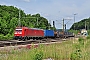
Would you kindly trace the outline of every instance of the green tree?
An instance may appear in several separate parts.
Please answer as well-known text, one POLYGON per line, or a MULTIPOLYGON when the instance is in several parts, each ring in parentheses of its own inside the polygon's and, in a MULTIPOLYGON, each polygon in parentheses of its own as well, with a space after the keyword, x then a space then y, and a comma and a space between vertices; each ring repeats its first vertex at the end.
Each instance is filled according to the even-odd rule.
POLYGON ((16 7, 12 6, 0 5, 0 34, 1 36, 5 36, 6 39, 8 35, 9 36, 13 36, 14 31, 17 26, 18 26, 19 20, 19 10, 20 12, 20 20, 21 26, 25 26, 31 28, 38 28, 45 29, 49 26, 51 26, 48 22, 48 20, 40 15, 39 13, 33 15, 29 14, 25 14, 23 10, 19 9, 16 7))

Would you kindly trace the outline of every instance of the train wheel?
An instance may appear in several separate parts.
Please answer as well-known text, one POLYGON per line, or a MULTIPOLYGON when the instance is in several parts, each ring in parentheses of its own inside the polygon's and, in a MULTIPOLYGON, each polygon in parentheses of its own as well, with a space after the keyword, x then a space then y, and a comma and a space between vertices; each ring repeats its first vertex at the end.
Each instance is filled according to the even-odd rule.
POLYGON ((32 39, 35 40, 35 38, 32 39))
POLYGON ((40 38, 36 37, 36 41, 37 40, 40 38))
POLYGON ((25 41, 25 39, 22 40, 25 41))
POLYGON ((20 41, 24 38, 20 37, 19 40, 20 41))
POLYGON ((40 36, 39 39, 41 40, 40 36))
POLYGON ((31 39, 29 36, 29 41, 31 39))
POLYGON ((27 36, 27 40, 30 40, 29 36, 28 38, 27 36))
POLYGON ((15 40, 18 40, 18 37, 14 37, 15 40))
POLYGON ((26 39, 26 37, 24 37, 23 40, 24 42, 26 39))

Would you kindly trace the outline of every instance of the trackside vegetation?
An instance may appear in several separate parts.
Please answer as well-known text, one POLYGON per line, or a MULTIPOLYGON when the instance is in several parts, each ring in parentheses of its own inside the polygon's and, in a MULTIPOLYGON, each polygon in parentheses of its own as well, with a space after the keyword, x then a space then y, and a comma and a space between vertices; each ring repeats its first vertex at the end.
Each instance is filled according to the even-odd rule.
POLYGON ((25 26, 31 28, 35 28, 48 29, 48 26, 50 26, 52 30, 54 28, 52 27, 51 26, 47 19, 41 16, 39 13, 31 15, 32 14, 27 14, 22 10, 16 7, 12 6, 0 5, 0 40, 3 40, 7 39, 5 40, 9 39, 8 40, 12 39, 14 32, 15 28, 18 26, 25 26), (20 13, 20 23, 19 20, 19 11, 20 13))
POLYGON ((85 29, 85 23, 86 25, 86 30, 89 30, 90 28, 90 17, 89 17, 85 19, 83 19, 80 21, 73 24, 70 29, 76 30, 85 29))
MULTIPOLYGON (((52 29, 56 30, 56 28, 55 27, 51 27, 51 25, 46 18, 42 17, 39 13, 35 14, 31 15, 33 14, 27 14, 23 11, 25 10, 22 10, 16 7, 12 6, 0 5, 0 40, 8 40, 13 39, 14 34, 13 36, 15 28, 18 26, 25 26, 31 28, 38 28, 45 29, 49 29, 49 27, 52 29), (20 13, 20 23, 19 20, 19 11, 20 13)), ((89 30, 90 26, 89 27, 90 23, 90 16, 89 18, 81 20, 80 22, 77 22, 71 26, 70 31, 75 33, 76 35, 78 32, 78 30, 83 29, 85 28, 85 23, 86 21, 86 29, 89 30), (75 30, 74 28, 75 25, 75 30)))
POLYGON ((43 44, 39 45, 36 49, 33 44, 31 48, 27 48, 15 49, 17 50, 13 49, 9 51, 10 50, 6 50, 0 51, 1 56, 0 57, 1 60, 42 60, 46 59, 61 60, 89 60, 90 58, 90 47, 89 49, 90 45, 90 36, 86 37, 88 38, 84 38, 80 37, 79 39, 71 39, 67 41, 63 41, 62 43, 57 43, 51 44, 41 45, 43 44))

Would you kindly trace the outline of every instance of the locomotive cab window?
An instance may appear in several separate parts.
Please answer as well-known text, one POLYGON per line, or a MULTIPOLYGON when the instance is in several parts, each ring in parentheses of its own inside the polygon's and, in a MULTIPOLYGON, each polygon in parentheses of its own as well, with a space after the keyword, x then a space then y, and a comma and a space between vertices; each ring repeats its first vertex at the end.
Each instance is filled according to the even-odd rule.
POLYGON ((23 30, 21 29, 16 29, 16 32, 21 32, 23 30))

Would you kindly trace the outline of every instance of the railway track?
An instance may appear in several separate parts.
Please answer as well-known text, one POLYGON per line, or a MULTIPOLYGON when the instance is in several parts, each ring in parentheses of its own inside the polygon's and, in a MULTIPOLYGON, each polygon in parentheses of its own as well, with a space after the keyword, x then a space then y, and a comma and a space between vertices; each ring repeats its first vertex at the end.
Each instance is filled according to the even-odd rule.
POLYGON ((19 40, 21 41, 17 40, 8 40, 0 41, 0 47, 2 47, 6 46, 4 47, 9 46, 14 46, 21 45, 32 44, 45 43, 55 42, 59 42, 68 40, 72 40, 76 37, 71 37, 69 38, 64 39, 62 38, 57 38, 53 39, 47 38, 49 39, 36 40, 29 40, 23 41, 19 40))
POLYGON ((32 44, 32 43, 35 44, 40 43, 44 43, 57 42, 62 40, 60 39, 43 39, 41 40, 28 40, 24 41, 14 40, 2 41, 0 41, 0 47, 2 47, 6 46, 4 47, 8 46, 12 46, 21 45, 32 44))

